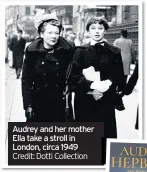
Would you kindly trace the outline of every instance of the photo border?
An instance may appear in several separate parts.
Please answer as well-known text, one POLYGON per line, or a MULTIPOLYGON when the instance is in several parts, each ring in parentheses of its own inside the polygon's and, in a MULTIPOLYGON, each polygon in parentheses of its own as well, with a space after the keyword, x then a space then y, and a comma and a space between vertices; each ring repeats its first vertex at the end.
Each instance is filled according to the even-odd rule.
MULTIPOLYGON (((5 6, 8 5, 60 5, 88 5, 134 5, 138 5, 139 9, 138 14, 138 20, 139 18, 138 27, 139 39, 138 39, 139 65, 139 114, 139 139, 143 138, 144 129, 143 120, 144 116, 143 109, 144 104, 142 103, 143 97, 142 98, 143 86, 143 75, 144 77, 143 70, 143 66, 142 47, 142 26, 142 1, 134 1, 130 2, 126 1, 121 2, 117 1, 107 1, 101 1, 95 0, 87 1, 77 0, 71 1, 65 0, 62 2, 58 0, 54 0, 53 4, 44 0, 41 4, 40 2, 39 4, 37 0, 29 2, 27 0, 24 2, 23 0, 22 2, 18 1, 10 1, 10 0, 6 2, 5 1, 3 5, 2 3, 2 8, 1 10, 3 14, 2 17, 2 24, 4 24, 4 28, 2 25, 3 30, 1 33, 3 34, 1 38, 4 36, 5 32, 5 6)), ((56 168, 54 169, 63 168, 79 168, 77 169, 84 168, 96 168, 105 169, 107 165, 101 166, 75 166, 68 166, 70 165, 62 166, 50 166, 52 165, 46 166, 9 166, 5 161, 6 154, 5 139, 6 141, 5 134, 5 115, 1 115, 2 118, 1 123, 1 131, 3 131, 1 135, 3 141, 1 143, 1 149, 2 147, 1 153, 3 157, 2 160, 1 158, 3 168, 43 168, 56 168)), ((1 67, 0 71, 1 75, 0 77, 2 78, 1 81, 2 81, 1 86, 1 114, 5 114, 5 60, 1 58, 1 67)), ((5 52, 0 52, 2 53, 2 57, 5 57, 5 52)), ((5 45, 1 45, 3 50, 5 49, 5 45)), ((121 140, 119 139, 114 139, 119 142, 121 140)), ((126 141, 129 139, 124 139, 122 140, 126 141)), ((132 141, 134 140, 129 140, 132 141)))

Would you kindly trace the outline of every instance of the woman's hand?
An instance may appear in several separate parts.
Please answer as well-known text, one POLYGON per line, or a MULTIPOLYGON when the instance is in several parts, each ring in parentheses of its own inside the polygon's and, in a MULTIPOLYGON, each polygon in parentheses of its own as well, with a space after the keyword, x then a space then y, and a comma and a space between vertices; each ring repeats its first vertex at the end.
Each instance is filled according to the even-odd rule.
POLYGON ((106 81, 101 81, 99 82, 95 81, 91 84, 90 88, 98 91, 102 93, 106 92, 110 87, 112 84, 113 83, 109 80, 104 80, 106 81))

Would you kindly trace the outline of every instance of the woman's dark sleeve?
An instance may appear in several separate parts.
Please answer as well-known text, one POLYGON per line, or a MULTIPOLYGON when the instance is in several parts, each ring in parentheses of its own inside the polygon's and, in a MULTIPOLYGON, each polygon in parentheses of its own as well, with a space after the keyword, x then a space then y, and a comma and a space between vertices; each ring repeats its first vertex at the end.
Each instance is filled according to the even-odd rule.
POLYGON ((73 92, 80 92, 80 94, 84 93, 83 94, 87 93, 90 89, 90 84, 91 86, 92 81, 90 81, 86 80, 83 74, 82 75, 82 71, 84 67, 85 57, 85 53, 83 48, 77 48, 75 51, 73 58, 71 73, 69 79, 69 83, 70 87, 73 92))
POLYGON ((14 38, 10 38, 9 41, 8 46, 11 51, 15 50, 14 49, 14 38))
POLYGON ((29 52, 27 47, 25 54, 24 65, 23 63, 22 77, 21 82, 22 86, 22 90, 23 104, 24 109, 25 109, 30 106, 32 106, 32 94, 33 78, 33 60, 32 60, 33 58, 31 54, 29 52))
POLYGON ((116 54, 116 56, 115 60, 113 64, 113 72, 111 80, 114 86, 115 85, 117 88, 118 86, 118 91, 120 92, 124 91, 125 86, 125 82, 124 73, 123 64, 121 54, 121 52, 120 52, 116 54))
POLYGON ((137 62, 133 73, 130 78, 127 84, 125 94, 127 95, 131 94, 137 82, 138 78, 138 62, 137 62))

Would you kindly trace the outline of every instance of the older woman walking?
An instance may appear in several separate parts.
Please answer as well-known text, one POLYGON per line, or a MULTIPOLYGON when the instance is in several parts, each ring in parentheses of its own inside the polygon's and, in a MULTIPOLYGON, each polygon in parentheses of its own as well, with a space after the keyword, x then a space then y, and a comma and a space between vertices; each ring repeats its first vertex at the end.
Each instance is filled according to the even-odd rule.
POLYGON ((22 92, 24 108, 26 112, 27 121, 40 122, 65 122, 65 114, 64 109, 65 107, 63 97, 63 92, 65 89, 66 69, 67 71, 68 66, 72 59, 72 50, 70 46, 64 39, 60 37, 60 33, 62 29, 62 25, 55 15, 48 14, 41 14, 42 17, 39 16, 35 24, 38 31, 40 37, 34 41, 27 47, 25 55, 26 55, 24 62, 22 76, 22 92))

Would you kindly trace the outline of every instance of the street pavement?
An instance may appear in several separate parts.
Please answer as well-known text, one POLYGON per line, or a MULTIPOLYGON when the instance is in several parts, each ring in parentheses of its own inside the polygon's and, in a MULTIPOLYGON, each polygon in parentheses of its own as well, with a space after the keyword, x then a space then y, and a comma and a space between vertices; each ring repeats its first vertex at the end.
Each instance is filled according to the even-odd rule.
MULTIPOLYGON (((6 129, 6 133, 7 131, 7 126, 8 122, 24 122, 26 121, 25 114, 23 108, 21 90, 21 80, 16 78, 15 70, 10 68, 7 64, 6 67, 6 75, 5 92, 6 90, 5 97, 5 101, 6 99, 5 106, 6 107, 5 109, 6 129)), ((117 111, 116 109, 116 117, 118 134, 118 138, 122 138, 122 139, 126 138, 129 139, 137 139, 138 137, 138 131, 134 128, 135 126, 137 110, 138 102, 138 92, 136 88, 131 95, 123 97, 124 104, 126 109, 123 111, 117 111)))

